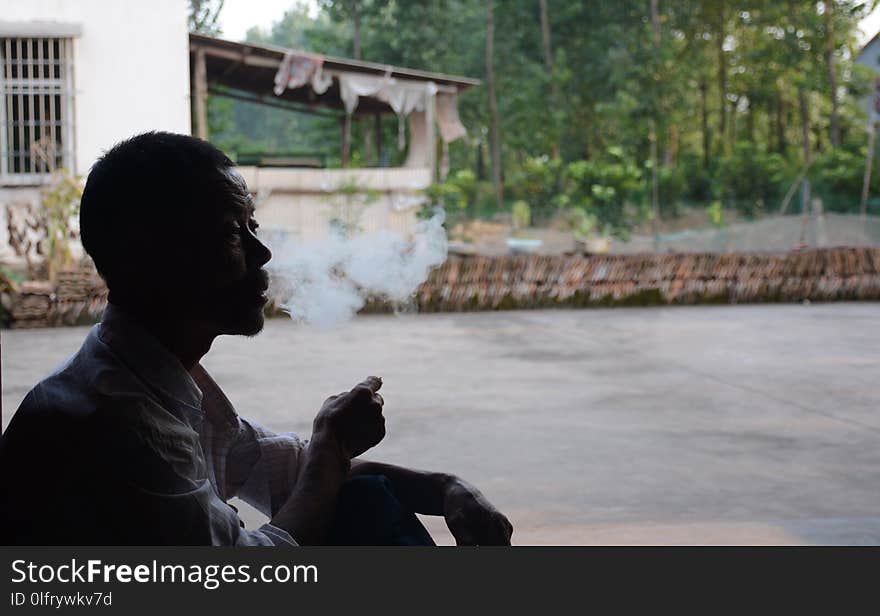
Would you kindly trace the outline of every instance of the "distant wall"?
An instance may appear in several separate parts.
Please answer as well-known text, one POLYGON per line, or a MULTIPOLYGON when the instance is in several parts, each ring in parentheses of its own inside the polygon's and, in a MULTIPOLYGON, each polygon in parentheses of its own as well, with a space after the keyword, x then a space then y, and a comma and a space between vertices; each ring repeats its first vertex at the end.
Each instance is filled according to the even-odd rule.
POLYGON ((307 169, 245 167, 238 168, 256 198, 256 217, 263 231, 268 233, 281 232, 303 241, 320 239, 330 233, 333 219, 343 222, 364 233, 387 230, 407 236, 413 232, 417 221, 416 214, 425 200, 424 191, 430 184, 430 171, 423 168, 307 169))

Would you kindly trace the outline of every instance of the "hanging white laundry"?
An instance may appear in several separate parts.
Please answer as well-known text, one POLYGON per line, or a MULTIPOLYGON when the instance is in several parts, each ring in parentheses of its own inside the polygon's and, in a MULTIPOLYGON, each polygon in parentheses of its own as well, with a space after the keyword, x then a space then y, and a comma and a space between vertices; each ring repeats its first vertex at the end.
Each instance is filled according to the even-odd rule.
POLYGON ((466 129, 460 120, 457 105, 457 95, 445 92, 439 92, 436 96, 436 120, 442 140, 447 144, 467 135, 466 129))
POLYGON ((357 107, 360 96, 374 96, 379 93, 382 89, 394 81, 390 76, 390 70, 382 76, 366 75, 351 73, 337 73, 336 76, 339 81, 340 87, 340 95, 343 101, 346 113, 352 114, 357 107))
POLYGON ((315 93, 319 95, 324 94, 332 84, 333 79, 332 75, 324 73, 322 66, 319 66, 314 73, 311 80, 311 86, 315 93))
POLYGON ((429 159, 426 125, 426 113, 423 111, 414 111, 408 116, 410 132, 409 150, 404 165, 406 167, 427 167, 429 159))
POLYGON ((273 81, 275 85, 274 90, 275 95, 281 95, 285 89, 296 89, 309 83, 318 94, 322 94, 330 86, 328 81, 326 86, 323 71, 323 65, 324 59, 321 55, 290 51, 285 54, 273 81))

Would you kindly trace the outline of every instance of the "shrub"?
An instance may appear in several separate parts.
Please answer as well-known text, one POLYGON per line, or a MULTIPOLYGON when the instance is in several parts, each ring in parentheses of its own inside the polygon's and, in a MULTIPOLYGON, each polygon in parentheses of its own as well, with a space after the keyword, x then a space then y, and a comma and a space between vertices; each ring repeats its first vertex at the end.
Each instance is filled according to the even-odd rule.
POLYGON ((717 179, 720 183, 722 200, 745 215, 751 217, 759 214, 770 206, 774 207, 781 199, 793 175, 782 155, 777 153, 768 153, 764 149, 749 142, 737 142, 731 153, 720 160, 717 179))

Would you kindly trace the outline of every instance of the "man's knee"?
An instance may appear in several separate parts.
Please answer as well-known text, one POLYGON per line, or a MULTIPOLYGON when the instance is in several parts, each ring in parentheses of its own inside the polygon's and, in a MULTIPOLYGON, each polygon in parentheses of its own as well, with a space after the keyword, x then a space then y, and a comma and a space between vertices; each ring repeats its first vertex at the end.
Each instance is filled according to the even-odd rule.
POLYGON ((434 545, 432 540, 413 512, 405 508, 395 495, 393 485, 389 479, 383 475, 364 475, 351 478, 344 483, 340 491, 334 523, 329 538, 330 544, 345 545, 434 545))

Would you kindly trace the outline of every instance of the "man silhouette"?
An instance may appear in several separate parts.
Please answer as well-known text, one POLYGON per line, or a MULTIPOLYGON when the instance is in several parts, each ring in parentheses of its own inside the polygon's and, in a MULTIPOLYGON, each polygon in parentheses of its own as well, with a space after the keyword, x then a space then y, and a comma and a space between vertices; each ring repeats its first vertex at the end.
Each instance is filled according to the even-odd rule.
POLYGON ((0 441, 0 539, 3 544, 142 544, 281 545, 306 544, 433 544, 414 512, 444 516, 458 544, 509 544, 512 526, 473 486, 449 474, 418 471, 356 459, 385 436, 381 379, 371 376, 349 391, 328 398, 315 417, 310 440, 275 434, 239 415, 199 362, 219 335, 255 335, 262 329, 268 279, 264 267, 272 253, 257 237, 254 209, 247 187, 230 160, 210 144, 188 136, 154 132, 136 136, 113 147, 92 167, 82 198, 80 220, 82 243, 109 287, 108 306, 100 324, 94 327, 77 353, 28 393, 0 441), (258 529, 245 529, 235 509, 225 501, 236 495, 265 513, 271 521, 258 529))

